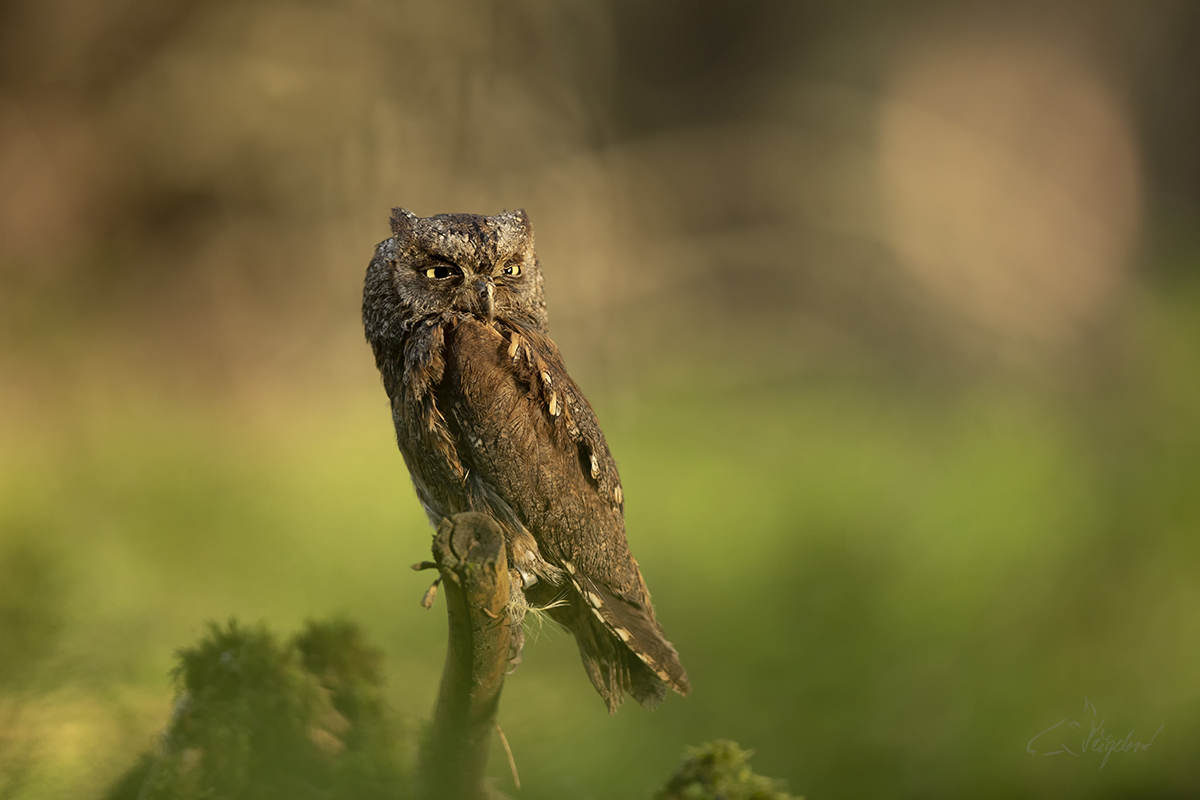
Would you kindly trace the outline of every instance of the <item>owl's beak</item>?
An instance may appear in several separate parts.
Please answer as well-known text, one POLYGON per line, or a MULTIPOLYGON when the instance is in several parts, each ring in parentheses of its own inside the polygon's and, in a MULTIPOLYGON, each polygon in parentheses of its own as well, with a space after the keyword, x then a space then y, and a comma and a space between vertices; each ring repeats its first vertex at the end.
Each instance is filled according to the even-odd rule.
POLYGON ((486 316, 487 322, 491 323, 494 318, 495 307, 494 298, 495 287, 491 278, 484 277, 477 280, 475 285, 482 310, 486 316))

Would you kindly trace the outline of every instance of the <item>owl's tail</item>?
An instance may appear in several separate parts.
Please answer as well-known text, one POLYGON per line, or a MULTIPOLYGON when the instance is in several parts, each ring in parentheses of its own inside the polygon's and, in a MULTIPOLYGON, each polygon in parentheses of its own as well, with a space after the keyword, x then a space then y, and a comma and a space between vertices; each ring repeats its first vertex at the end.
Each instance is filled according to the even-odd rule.
POLYGON ((590 598, 582 593, 570 592, 568 603, 551 611, 552 616, 574 634, 586 672, 611 713, 615 713, 627 692, 644 707, 654 708, 664 699, 668 687, 685 696, 690 690, 688 677, 673 646, 667 641, 650 608, 629 601, 613 593, 601 584, 588 581, 590 598))

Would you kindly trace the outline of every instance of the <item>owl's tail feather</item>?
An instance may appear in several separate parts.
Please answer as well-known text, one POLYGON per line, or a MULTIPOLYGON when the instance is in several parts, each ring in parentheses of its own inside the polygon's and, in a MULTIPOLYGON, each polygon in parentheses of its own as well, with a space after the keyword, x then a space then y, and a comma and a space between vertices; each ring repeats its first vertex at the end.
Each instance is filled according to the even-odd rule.
POLYGON ((593 584, 593 598, 599 598, 599 603, 591 603, 582 596, 572 593, 569 605, 552 611, 552 615, 574 633, 586 672, 611 713, 615 713, 627 692, 644 707, 653 708, 664 699, 668 686, 685 696, 691 688, 675 649, 665 640, 661 628, 644 608, 615 595, 599 584, 593 584))
POLYGON ((682 695, 687 695, 690 690, 690 683, 676 650, 667 639, 648 602, 644 605, 629 600, 611 591, 602 583, 590 582, 593 589, 597 591, 602 601, 599 610, 606 627, 660 680, 682 695))

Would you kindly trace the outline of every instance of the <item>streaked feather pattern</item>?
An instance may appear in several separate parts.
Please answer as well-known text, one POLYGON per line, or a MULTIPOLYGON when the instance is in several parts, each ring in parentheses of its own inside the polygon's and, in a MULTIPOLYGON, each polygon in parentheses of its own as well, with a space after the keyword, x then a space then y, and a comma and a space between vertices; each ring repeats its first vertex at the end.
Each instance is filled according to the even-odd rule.
POLYGON ((625 538, 622 489, 617 468, 591 406, 568 374, 558 350, 546 332, 541 273, 533 251, 531 226, 522 211, 491 217, 452 215, 421 219, 398 209, 393 216, 393 237, 379 245, 364 287, 364 325, 392 404, 397 439, 421 501, 433 522, 464 510, 486 511, 505 529, 516 592, 523 591, 529 604, 542 607, 575 635, 587 675, 613 712, 627 692, 646 706, 660 702, 668 687, 686 695, 689 678, 656 618, 650 596, 625 538), (452 265, 451 280, 430 281, 426 276, 447 272, 427 270, 427 264, 452 265))

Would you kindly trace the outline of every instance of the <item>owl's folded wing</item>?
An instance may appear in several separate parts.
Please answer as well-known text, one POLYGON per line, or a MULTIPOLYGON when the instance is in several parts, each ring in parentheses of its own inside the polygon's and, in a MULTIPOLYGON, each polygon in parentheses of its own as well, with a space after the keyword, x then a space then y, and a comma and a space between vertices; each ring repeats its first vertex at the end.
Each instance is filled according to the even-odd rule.
MULTIPOLYGON (((460 457, 471 479, 482 482, 485 492, 503 500, 532 534, 543 557, 571 577, 573 614, 596 620, 658 677, 681 693, 688 692, 687 676, 656 620, 648 591, 625 540, 622 490, 617 469, 591 407, 570 378, 552 341, 542 334, 514 326, 503 332, 468 318, 446 333, 446 372, 438 403, 456 439, 460 457)), ((579 619, 572 628, 584 651, 579 619)), ((631 664, 624 672, 638 673, 642 664, 631 664)), ((594 684, 601 687, 589 666, 594 684)))

